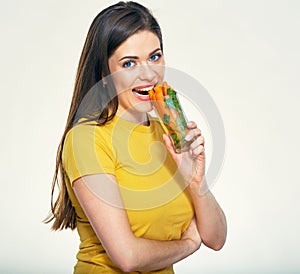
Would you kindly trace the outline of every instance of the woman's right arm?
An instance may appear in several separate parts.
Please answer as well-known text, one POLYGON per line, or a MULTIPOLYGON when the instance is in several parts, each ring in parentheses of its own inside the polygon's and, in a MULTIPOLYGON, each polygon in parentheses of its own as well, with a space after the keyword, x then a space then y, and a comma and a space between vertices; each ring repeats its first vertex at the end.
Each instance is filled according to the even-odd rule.
POLYGON ((137 238, 132 232, 126 212, 123 205, 120 193, 115 176, 107 174, 97 174, 93 175, 88 175, 78 179, 73 182, 73 188, 77 197, 96 234, 112 261, 121 268, 123 272, 140 271, 147 271, 161 269, 173 264, 179 261, 193 253, 200 247, 201 241, 196 225, 195 220, 193 220, 187 230, 182 236, 180 240, 164 241, 137 238), (109 202, 102 199, 102 197, 108 197, 109 202))

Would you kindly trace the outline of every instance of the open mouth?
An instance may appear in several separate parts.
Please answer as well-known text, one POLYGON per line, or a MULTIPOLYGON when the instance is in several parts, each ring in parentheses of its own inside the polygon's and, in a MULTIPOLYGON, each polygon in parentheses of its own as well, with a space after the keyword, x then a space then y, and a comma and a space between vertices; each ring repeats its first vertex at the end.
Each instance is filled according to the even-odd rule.
POLYGON ((154 85, 150 86, 142 88, 135 88, 131 90, 138 95, 143 96, 148 96, 148 92, 152 89, 153 89, 154 85))
POLYGON ((156 85, 157 83, 150 84, 138 86, 132 89, 133 94, 138 100, 143 101, 150 101, 150 98, 148 92, 153 89, 156 85))

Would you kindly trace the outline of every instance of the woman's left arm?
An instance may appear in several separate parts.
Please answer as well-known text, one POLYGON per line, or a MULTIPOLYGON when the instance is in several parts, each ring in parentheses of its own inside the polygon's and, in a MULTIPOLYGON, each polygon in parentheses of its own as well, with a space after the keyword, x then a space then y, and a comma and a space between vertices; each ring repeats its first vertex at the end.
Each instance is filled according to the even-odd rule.
POLYGON ((189 122, 188 125, 190 131, 186 137, 187 141, 194 140, 190 146, 190 150, 186 152, 178 153, 175 152, 172 144, 172 139, 167 135, 163 136, 167 148, 171 154, 184 178, 190 193, 193 203, 195 211, 198 230, 203 243, 210 248, 216 250, 220 250, 223 246, 226 240, 227 230, 226 217, 214 196, 210 191, 205 178, 205 161, 204 138, 194 122, 189 122))
POLYGON ((227 233, 227 227, 225 215, 215 198, 208 188, 204 177, 200 185, 195 182, 191 182, 188 187, 189 188, 191 197, 194 205, 198 230, 201 238, 204 244, 214 250, 220 250, 223 246, 225 242, 227 233))

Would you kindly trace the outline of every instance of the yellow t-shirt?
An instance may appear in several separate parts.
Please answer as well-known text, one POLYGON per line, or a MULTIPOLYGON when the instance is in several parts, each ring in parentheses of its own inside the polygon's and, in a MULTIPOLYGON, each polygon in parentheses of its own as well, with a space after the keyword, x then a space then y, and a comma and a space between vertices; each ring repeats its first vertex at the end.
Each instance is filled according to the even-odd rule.
MULTIPOLYGON (((179 239, 188 226, 194 214, 193 206, 187 191, 183 185, 183 179, 177 170, 177 166, 165 147, 162 137, 163 130, 158 120, 149 116, 151 125, 145 126, 134 124, 116 116, 112 121, 103 126, 96 126, 94 122, 74 126, 67 134, 64 144, 62 158, 69 196, 77 214, 77 228, 81 242, 74 273, 123 273, 111 261, 94 232, 75 195, 71 186, 76 179, 89 174, 110 173, 115 174, 133 233, 138 237, 159 240, 170 240, 179 239)), ((160 271, 154 271, 149 273, 173 273, 173 265, 160 271)), ((104 192, 102 199, 111 202, 104 192)))

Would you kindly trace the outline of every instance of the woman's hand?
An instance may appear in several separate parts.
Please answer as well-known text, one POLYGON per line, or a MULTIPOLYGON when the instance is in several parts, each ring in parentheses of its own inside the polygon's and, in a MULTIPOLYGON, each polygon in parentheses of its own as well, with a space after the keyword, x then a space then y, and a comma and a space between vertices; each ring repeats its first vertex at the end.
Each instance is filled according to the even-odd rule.
POLYGON ((176 153, 173 146, 173 142, 172 138, 168 135, 164 134, 163 138, 167 148, 177 165, 180 172, 184 178, 187 184, 195 184, 200 185, 204 179, 205 171, 205 162, 204 139, 200 130, 197 126, 195 122, 188 122, 187 125, 189 129, 189 132, 185 139, 189 141, 194 139, 190 146, 190 148, 187 152, 176 153))
POLYGON ((189 237, 189 235, 194 235, 193 230, 197 225, 197 232, 199 232, 201 242, 208 247, 219 251, 223 246, 226 240, 227 230, 226 218, 221 208, 211 192, 210 192, 205 179, 205 162, 204 139, 195 122, 189 122, 188 127, 190 130, 186 138, 188 141, 194 139, 194 140, 190 146, 190 150, 186 152, 176 153, 173 146, 173 141, 170 136, 164 134, 163 138, 168 149, 177 165, 180 172, 188 185, 189 190, 193 203, 195 211, 196 221, 194 219, 186 232, 181 237, 189 237))

